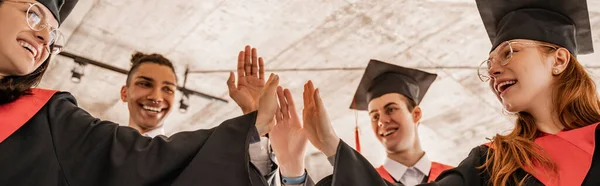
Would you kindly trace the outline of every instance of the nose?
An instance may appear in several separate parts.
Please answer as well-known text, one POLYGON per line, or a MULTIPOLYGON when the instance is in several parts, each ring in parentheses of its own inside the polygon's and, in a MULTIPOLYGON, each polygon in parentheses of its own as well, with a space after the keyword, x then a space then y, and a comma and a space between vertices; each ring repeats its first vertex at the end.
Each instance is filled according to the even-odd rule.
POLYGON ((489 74, 492 78, 501 74, 504 70, 504 69, 500 64, 499 62, 493 61, 491 64, 490 69, 488 71, 489 74))
POLYGON ((391 118, 386 114, 382 114, 382 116, 381 114, 378 122, 378 126, 381 127, 385 124, 388 124, 391 120, 391 118))
POLYGON ((45 28, 38 31, 36 31, 34 32, 36 39, 44 45, 49 45, 51 41, 51 36, 49 28, 45 28))
POLYGON ((163 101, 164 100, 163 98, 162 91, 159 89, 153 89, 153 90, 147 97, 147 99, 152 101, 155 102, 159 103, 163 101))

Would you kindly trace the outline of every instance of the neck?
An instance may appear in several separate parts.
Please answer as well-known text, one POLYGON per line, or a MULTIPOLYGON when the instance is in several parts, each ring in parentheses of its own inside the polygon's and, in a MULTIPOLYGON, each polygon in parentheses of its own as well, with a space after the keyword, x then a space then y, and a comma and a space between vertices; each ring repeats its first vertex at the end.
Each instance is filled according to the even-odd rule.
POLYGON ((133 128, 135 129, 142 134, 146 133, 155 129, 159 128, 161 125, 159 124, 154 127, 150 128, 146 128, 142 127, 139 125, 134 121, 130 118, 129 124, 128 126, 133 128))
MULTIPOLYGON (((536 105, 531 109, 530 108, 527 112, 533 116, 535 122, 538 129, 543 132, 551 134, 555 134, 561 131, 564 127, 560 121, 558 115, 555 111, 555 109, 552 103, 552 99, 545 99, 545 101, 539 101, 540 104, 536 105)), ((532 102, 536 102, 535 100, 532 102)), ((547 96, 550 97, 552 96, 547 96)))
POLYGON ((391 159, 408 167, 411 167, 415 165, 425 154, 425 153, 418 145, 415 147, 404 151, 398 152, 389 152, 387 153, 387 157, 391 159))

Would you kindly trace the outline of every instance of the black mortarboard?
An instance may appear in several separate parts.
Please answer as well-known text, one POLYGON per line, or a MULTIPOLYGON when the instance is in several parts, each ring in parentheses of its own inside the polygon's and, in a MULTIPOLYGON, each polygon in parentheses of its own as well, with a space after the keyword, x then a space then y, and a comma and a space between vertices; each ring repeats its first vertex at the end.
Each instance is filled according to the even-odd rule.
POLYGON ((551 43, 567 48, 573 55, 593 53, 593 45, 591 35, 591 30, 588 11, 586 0, 475 0, 483 22, 493 46, 492 51, 503 42, 514 39, 528 39, 551 43))
POLYGON ((412 100, 418 105, 429 88, 431 84, 436 80, 438 74, 433 74, 415 69, 407 68, 391 64, 376 60, 370 60, 354 96, 355 103, 350 106, 351 109, 362 110, 367 110, 369 101, 388 93, 399 93, 412 100))
POLYGON ((58 22, 60 26, 61 25, 71 12, 73 8, 74 8, 78 1, 79 0, 36 0, 39 2, 43 5, 50 10, 58 22))

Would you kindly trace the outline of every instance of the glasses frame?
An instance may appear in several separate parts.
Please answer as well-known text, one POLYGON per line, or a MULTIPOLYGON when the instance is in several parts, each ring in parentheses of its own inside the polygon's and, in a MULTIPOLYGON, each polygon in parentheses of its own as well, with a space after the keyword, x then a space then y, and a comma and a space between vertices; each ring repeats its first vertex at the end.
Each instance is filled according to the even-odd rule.
MULTIPOLYGON (((513 49, 512 44, 523 44, 533 46, 542 46, 551 48, 557 51, 558 47, 552 45, 541 43, 532 42, 518 41, 505 41, 504 43, 499 46, 506 45, 509 47, 510 52, 506 60, 500 62, 500 66, 505 66, 512 60, 514 52, 513 49)), ((478 67, 477 71, 479 79, 483 82, 488 82, 491 78, 490 74, 489 76, 489 69, 490 71, 491 67, 495 61, 494 58, 489 57, 491 58, 485 59, 487 60, 482 61, 478 67), (487 66, 485 71, 483 73, 482 70, 484 65, 486 65, 487 66), (484 75, 484 74, 488 74, 488 75, 484 75)))

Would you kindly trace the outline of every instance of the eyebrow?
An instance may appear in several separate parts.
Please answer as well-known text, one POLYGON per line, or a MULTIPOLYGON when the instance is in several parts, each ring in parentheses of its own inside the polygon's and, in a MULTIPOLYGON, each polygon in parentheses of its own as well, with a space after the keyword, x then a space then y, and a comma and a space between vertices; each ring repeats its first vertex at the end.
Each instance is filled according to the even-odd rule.
MULTIPOLYGON (((147 81, 155 81, 154 79, 146 76, 138 76, 137 79, 143 79, 147 81)), ((163 81, 163 84, 171 86, 176 86, 176 84, 172 82, 168 81, 163 81)))
MULTIPOLYGON (((386 108, 392 105, 397 105, 399 104, 392 102, 390 102, 386 104, 383 108, 386 108)), ((371 110, 369 113, 369 114, 373 114, 372 113, 377 111, 377 109, 373 109, 375 110, 371 110)))

